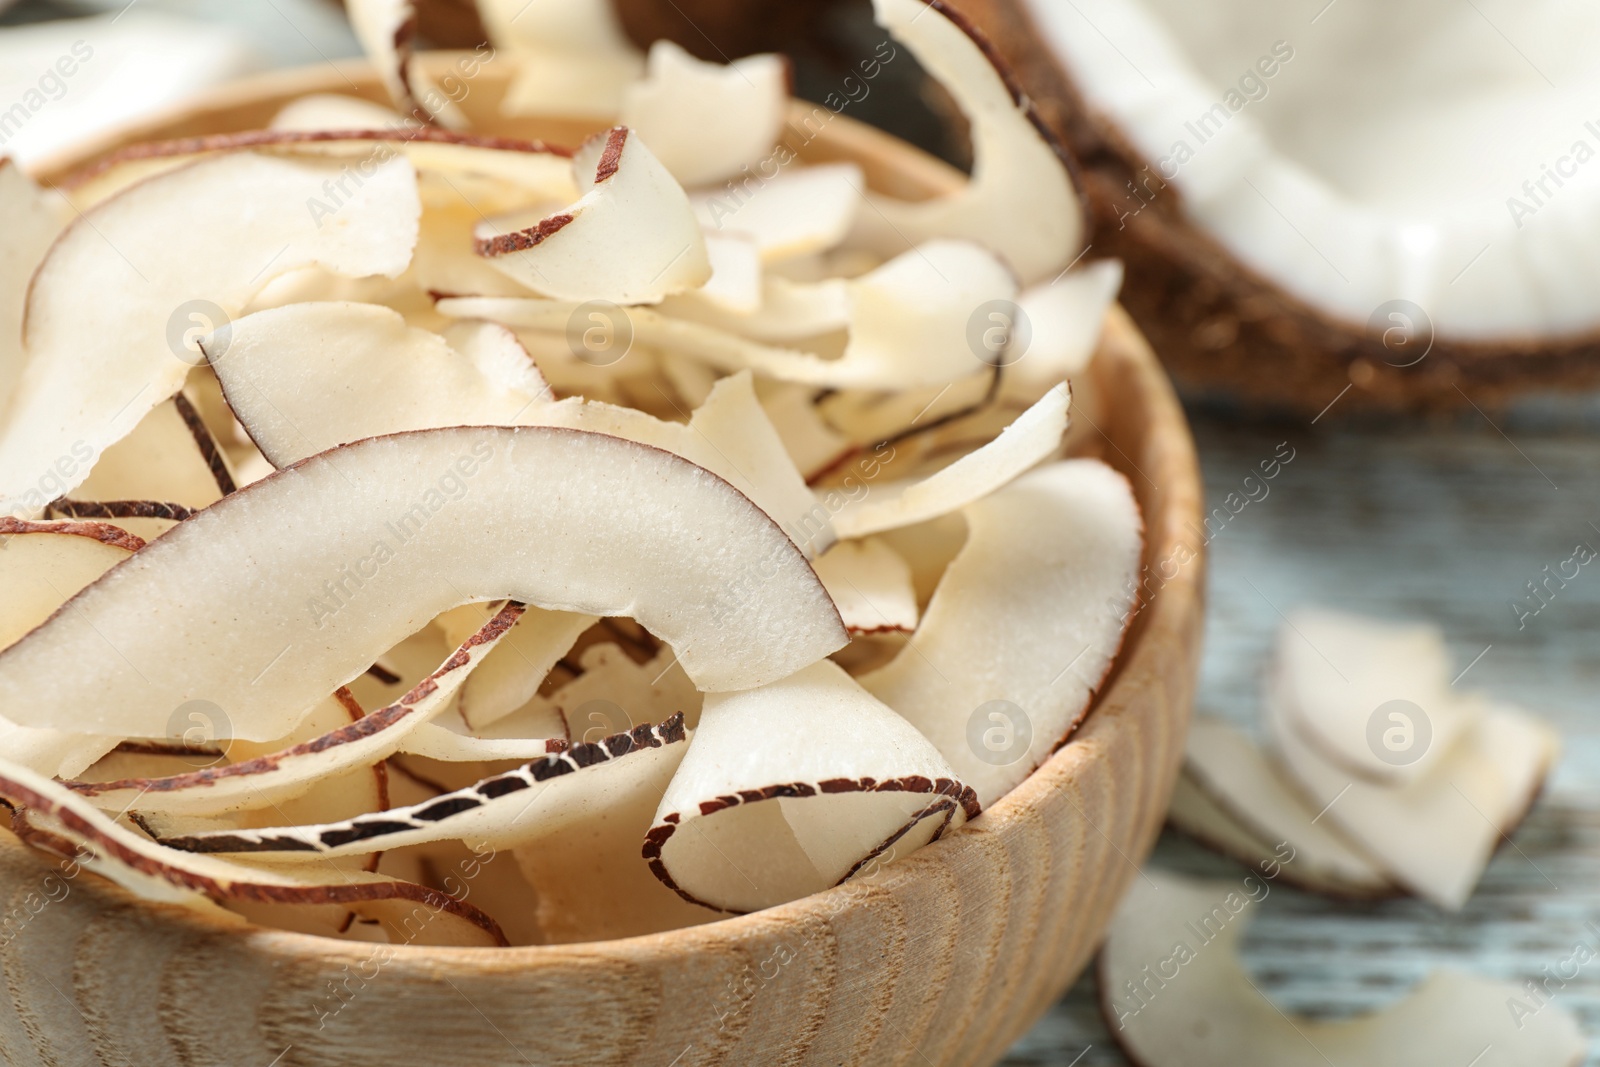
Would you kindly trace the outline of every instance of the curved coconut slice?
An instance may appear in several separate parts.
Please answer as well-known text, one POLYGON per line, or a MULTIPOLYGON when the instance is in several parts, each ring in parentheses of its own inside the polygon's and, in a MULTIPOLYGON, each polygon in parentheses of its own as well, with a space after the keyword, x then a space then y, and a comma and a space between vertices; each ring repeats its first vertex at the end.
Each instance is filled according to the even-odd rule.
POLYGON ((61 196, 45 194, 10 157, 0 156, 0 231, 6 234, 5 242, 0 242, 0 414, 4 413, 23 370, 25 356, 22 344, 22 325, 30 278, 67 221, 69 215, 61 196))
POLYGON ((121 777, 66 783, 67 787, 103 809, 121 811, 137 806, 139 812, 205 816, 284 805, 303 796, 327 778, 381 762, 400 749, 414 731, 450 707, 463 681, 488 657, 523 612, 521 605, 508 605, 462 643, 447 660, 394 703, 347 723, 336 718, 324 732, 302 721, 287 745, 278 747, 236 740, 227 748, 231 762, 160 777, 121 777))
POLYGON ((763 407, 799 472, 808 480, 833 466, 852 451, 852 443, 834 430, 820 414, 815 403, 815 390, 807 387, 767 381, 759 391, 763 407))
POLYGON ((659 879, 689 901, 728 912, 744 914, 841 884, 876 856, 905 854, 979 813, 976 799, 924 737, 831 661, 822 660, 781 681, 737 694, 708 694, 694 739, 659 806, 643 853, 659 879))
POLYGON ((280 109, 269 124, 271 130, 296 131, 373 130, 398 129, 406 126, 406 120, 396 111, 362 98, 339 94, 319 93, 299 97, 280 109))
MULTIPOLYGON (((278 158, 242 152, 203 161, 151 179, 94 208, 65 231, 34 275, 24 332, 28 361, 0 437, 0 510, 38 509, 45 503, 39 485, 76 446, 97 454, 132 431, 146 413, 177 391, 199 355, 183 331, 195 323, 178 315, 188 308, 214 328, 216 314, 235 315, 265 277, 314 264, 350 275, 398 275, 405 267, 416 239, 419 208, 413 169, 400 158, 377 164, 332 218, 317 218, 306 208, 340 172, 332 162, 278 158), (238 214, 241 201, 253 205, 248 217, 238 214)), ((87 471, 65 479, 68 491, 81 483, 87 471)))
POLYGON ((1448 753, 1473 720, 1473 708, 1450 688, 1450 659, 1439 629, 1431 625, 1389 623, 1309 607, 1293 612, 1280 632, 1275 650, 1276 691, 1302 736, 1347 773, 1381 784, 1402 784, 1422 778, 1448 753))
POLYGON ((556 402, 523 348, 498 325, 476 323, 476 343, 453 327, 445 337, 407 326, 399 312, 376 304, 292 304, 234 321, 214 369, 230 407, 265 456, 280 468, 341 444, 385 433, 461 425, 559 426, 610 434, 670 451, 726 479, 780 523, 809 554, 831 545, 831 529, 824 523, 807 538, 795 534, 818 506, 755 397, 749 376, 723 379, 686 425, 665 422, 635 409, 575 398, 556 402))
MULTIPOLYGON (((47 619, 65 601, 145 544, 142 540, 116 527, 98 523, 60 522, 31 522, 0 516, 0 601, 6 608, 0 615, 0 647, 7 647, 47 619)), ((0 745, 9 760, 49 777, 78 775, 114 748, 120 739, 61 730, 20 727, 0 717, 0 745)))
MULTIPOLYGON (((690 199, 697 217, 709 231, 743 233, 756 241, 764 262, 774 262, 831 250, 843 242, 857 219, 865 185, 860 167, 853 163, 841 162, 780 169, 770 176, 765 173, 726 183, 723 188, 697 191, 690 199)), ((893 250, 904 249, 904 241, 893 250)))
POLYGON ((21 809, 12 826, 26 842, 75 860, 146 900, 206 909, 211 901, 304 906, 339 906, 385 923, 396 939, 422 944, 505 945, 505 938, 493 920, 475 907, 437 890, 356 870, 338 870, 336 881, 317 870, 267 869, 167 849, 129 831, 55 783, 0 758, 0 796, 21 809), (447 921, 420 924, 420 930, 401 923, 419 905, 447 921), (463 923, 479 931, 474 937, 464 933, 463 923))
POLYGON ((536 843, 515 848, 515 859, 526 880, 535 888, 537 918, 545 943, 558 944, 617 939, 681 928, 718 919, 721 913, 686 901, 660 881, 640 855, 640 845, 651 829, 658 804, 679 764, 663 760, 651 764, 649 780, 641 779, 627 797, 607 806, 604 812, 543 834, 536 843))
POLYGON ((931 740, 986 807, 1008 791, 1045 760, 1081 720, 1113 662, 1130 617, 1143 539, 1139 510, 1126 479, 1097 460, 1069 460, 1035 470, 963 510, 970 534, 949 566, 908 646, 886 667, 860 679, 867 690, 906 717, 931 740))
POLYGON ((869 538, 856 541, 842 541, 814 561, 814 569, 837 606, 846 627, 852 634, 913 631, 916 627, 918 612, 910 568, 894 550, 881 541, 869 538))
POLYGON ((926 478, 912 482, 880 486, 844 508, 834 518, 834 529, 843 537, 860 537, 933 519, 959 509, 986 496, 1056 453, 1066 432, 1071 395, 1067 383, 1062 382, 1014 420, 999 436, 926 478))
POLYGON ((687 737, 681 715, 656 726, 644 725, 593 744, 580 744, 422 803, 326 824, 207 832, 165 839, 164 845, 191 852, 274 853, 303 854, 331 858, 443 840, 456 840, 499 848, 536 842, 543 834, 606 811, 611 805, 626 802, 634 791, 655 778, 657 762, 676 763, 687 737))
POLYGON ((749 688, 784 676, 843 645, 847 637, 831 601, 799 551, 768 516, 721 479, 669 453, 599 433, 532 427, 429 430, 372 439, 330 451, 231 495, 154 543, 76 597, 68 608, 0 655, 0 707, 15 708, 20 725, 59 726, 132 737, 165 737, 170 710, 186 700, 228 694, 232 736, 261 741, 282 735, 319 697, 362 673, 377 656, 441 611, 466 601, 506 596, 556 610, 632 617, 673 645, 689 675, 706 690, 749 688), (151 604, 163 605, 171 626, 148 626, 151 604), (516 553, 475 551, 478 542, 522 545, 516 553), (239 686, 236 678, 254 670, 252 685, 239 686), (110 645, 116 656, 87 652, 110 645))
MULTIPOLYGON (((778 275, 757 273, 758 303, 750 309, 735 308, 728 302, 717 303, 705 292, 717 278, 705 288, 665 300, 659 310, 674 317, 683 318, 758 341, 781 342, 808 339, 847 329, 852 311, 850 280, 839 276, 812 282, 798 282, 778 275)), ((752 244, 754 240, 736 232, 725 235, 708 234, 708 248, 714 240, 752 244)))
POLYGON ((624 89, 620 117, 621 124, 634 130, 682 185, 692 187, 724 181, 761 162, 773 153, 788 113, 788 73, 786 60, 776 55, 751 55, 726 64, 703 62, 669 40, 655 40, 648 53, 645 77, 624 89))
POLYGON ((1020 294, 1016 301, 1028 323, 1029 340, 1025 348, 1013 356, 1008 353, 1004 360, 1008 383, 1049 385, 1082 373, 1093 356, 1104 326, 1106 315, 1116 298, 1124 277, 1121 261, 1101 260, 1070 271, 1054 281, 1033 286, 1020 294))
MULTIPOLYGON (((532 609, 522 616, 464 685, 457 707, 465 725, 476 728, 495 722, 516 711, 536 696, 541 684, 559 659, 565 656, 582 633, 596 621, 596 616, 578 613, 532 609)), ((412 746, 406 750, 429 756, 412 746)), ((493 757, 475 756, 479 760, 493 757)))
MULTIPOLYGON (((1394 894, 1399 888, 1370 857, 1340 834, 1333 823, 1308 804, 1300 793, 1283 780, 1262 752, 1244 733, 1221 721, 1201 717, 1191 723, 1186 750, 1185 774, 1225 818, 1241 826, 1252 839, 1273 843, 1284 843, 1293 849, 1294 860, 1283 869, 1296 885, 1337 895, 1374 896, 1394 894)), ((1171 816, 1182 825, 1184 818, 1175 801, 1171 816)), ((1204 828, 1195 835, 1205 837, 1204 828)))
POLYGON ((1506 1004, 1523 996, 1522 988, 1448 971, 1435 972, 1398 1003, 1373 1014, 1329 1022, 1285 1015, 1253 982, 1238 958, 1238 945, 1253 914, 1252 908, 1271 891, 1268 884, 1252 876, 1240 882, 1201 882, 1150 869, 1134 882, 1111 924, 1098 964, 1099 987, 1108 1028, 1132 1061, 1152 1067, 1325 1067, 1329 1064, 1361 1064, 1365 1067, 1413 1067, 1417 1064, 1468 1064, 1492 1048, 1497 1061, 1535 1067, 1568 1067, 1580 1060, 1587 1045, 1573 1017, 1559 1006, 1548 1006, 1519 1020, 1506 1004))
POLYGON ((609 0, 481 0, 477 7, 491 41, 521 65, 500 106, 506 115, 541 115, 608 120, 619 112, 625 87, 644 73, 644 57, 631 45, 609 0))
MULTIPOLYGON (((1016 296, 1015 282, 997 258, 979 246, 963 241, 932 241, 847 284, 850 298, 849 336, 841 357, 832 360, 810 352, 761 344, 700 323, 665 316, 645 308, 615 309, 629 321, 634 342, 697 358, 726 372, 747 369, 781 380, 836 388, 897 389, 945 385, 989 364, 989 355, 970 339, 971 324, 986 304, 1016 296)), ((546 330, 566 330, 576 307, 569 303, 501 298, 441 299, 437 310, 451 317, 477 317, 546 330)))
POLYGON ((475 178, 494 179, 520 189, 524 197, 565 198, 574 195, 570 151, 537 141, 465 134, 433 127, 375 128, 366 119, 353 127, 336 130, 257 130, 135 144, 114 152, 72 177, 65 187, 82 211, 159 174, 170 172, 207 156, 250 149, 262 154, 300 158, 334 157, 345 162, 333 179, 335 185, 308 198, 307 211, 325 220, 329 212, 339 211, 366 171, 401 154, 421 173, 441 175, 456 181, 475 178))
MULTIPOLYGON (((74 491, 73 502, 156 501, 173 504, 191 512, 210 505, 237 487, 229 462, 190 401, 181 392, 151 410, 129 435, 106 449, 94 465, 88 478, 74 491)), ((145 533, 136 526, 129 527, 134 532, 145 533)))
POLYGON ((873 209, 859 213, 858 228, 863 239, 885 255, 936 237, 965 237, 999 253, 1025 285, 1052 278, 1074 260, 1084 243, 1084 211, 1068 167, 1027 98, 996 65, 989 47, 965 18, 945 4, 920 0, 873 0, 877 20, 950 93, 970 123, 974 160, 972 179, 960 192, 914 204, 868 193, 873 209))
POLYGON ((1268 722, 1279 756, 1313 804, 1403 886, 1449 911, 1463 907, 1498 844, 1512 832, 1531 807, 1558 755, 1559 739, 1547 725, 1515 709, 1484 705, 1456 742, 1426 774, 1394 787, 1379 786, 1351 775, 1328 760, 1306 739, 1282 697, 1272 692, 1267 701, 1268 722))
POLYGON ((712 274, 701 229, 681 188, 637 135, 620 126, 587 142, 573 160, 574 175, 582 195, 576 202, 528 228, 509 233, 478 231, 477 252, 497 269, 532 290, 559 300, 646 304, 705 283, 712 274))
POLYGON ((710 277, 700 288, 691 290, 674 299, 683 302, 709 305, 718 313, 737 317, 751 315, 759 310, 762 300, 762 270, 758 248, 753 239, 744 234, 705 232, 704 237, 712 272, 710 277))
POLYGON ((429 80, 425 73, 411 64, 416 22, 415 4, 410 0, 348 0, 346 9, 351 25, 365 53, 376 68, 392 101, 401 112, 425 121, 434 121, 453 129, 464 129, 468 124, 460 109, 429 80))

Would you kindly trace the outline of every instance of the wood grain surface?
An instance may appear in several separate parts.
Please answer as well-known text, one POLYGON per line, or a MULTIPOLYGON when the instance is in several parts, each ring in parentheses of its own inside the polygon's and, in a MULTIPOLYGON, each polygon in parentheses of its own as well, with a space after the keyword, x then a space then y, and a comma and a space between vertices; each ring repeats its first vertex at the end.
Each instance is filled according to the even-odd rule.
MULTIPOLYGON (((1244 959, 1255 981, 1285 1010, 1329 1017, 1382 1007, 1439 965, 1466 969, 1519 984, 1568 958, 1576 942, 1596 943, 1583 924, 1600 916, 1600 571, 1583 571, 1522 629, 1510 603, 1527 595, 1525 583, 1568 558, 1579 541, 1600 549, 1600 449, 1590 409, 1567 400, 1428 424, 1376 424, 1324 432, 1303 422, 1251 427, 1220 413, 1193 413, 1210 507, 1216 506, 1254 464, 1286 440, 1297 453, 1266 499, 1243 510, 1211 544, 1207 638, 1196 711, 1256 728, 1261 672, 1283 610, 1311 602, 1388 618, 1431 620, 1443 627, 1459 671, 1483 654, 1457 683, 1527 707, 1555 722, 1564 737, 1563 759, 1532 816, 1496 856, 1468 907, 1452 916, 1412 899, 1370 904, 1339 903, 1276 886, 1245 936, 1244 959)), ((1093 978, 1087 977, 1011 1050, 1004 1063, 1016 1067, 1124 1064, 1095 1007, 1093 978)), ((1600 1064, 1600 961, 1591 961, 1555 997, 1591 1036, 1589 1064, 1600 1064)), ((1239 870, 1168 830, 1152 861, 1197 875, 1231 877, 1239 870)))
MULTIPOLYGON (((1162 584, 1137 617, 1111 677, 1084 727, 1043 767, 968 828, 866 878, 779 908, 677 932, 599 944, 487 950, 401 947, 377 964, 371 946, 273 931, 138 902, 84 874, 58 895, 48 890, 52 867, 0 836, 0 909, 27 908, 28 918, 0 939, 0 1055, 8 1064, 347 1067, 481 1063, 652 1065, 990 1064, 996 1061, 1083 969, 1117 900, 1157 833, 1181 752, 1199 656, 1203 552, 1162 584), (49 902, 36 910, 26 902, 43 891, 49 902)), ((1076 387, 1074 451, 1101 456, 1128 476, 1145 515, 1148 564, 1189 552, 1201 497, 1192 439, 1166 378, 1124 313, 1114 308, 1097 358, 1076 387)), ((110 137, 56 164, 58 171, 129 140, 258 127, 291 96, 310 91, 377 91, 370 70, 282 73, 217 94, 209 103, 110 137)), ((872 184, 907 195, 955 188, 959 173, 876 132, 841 117, 805 149, 814 158, 857 158, 872 184)), ((489 132, 571 139, 536 125, 496 121, 503 76, 487 67, 463 104, 489 132)), ((1082 650, 1062 648, 1063 665, 1082 650)))

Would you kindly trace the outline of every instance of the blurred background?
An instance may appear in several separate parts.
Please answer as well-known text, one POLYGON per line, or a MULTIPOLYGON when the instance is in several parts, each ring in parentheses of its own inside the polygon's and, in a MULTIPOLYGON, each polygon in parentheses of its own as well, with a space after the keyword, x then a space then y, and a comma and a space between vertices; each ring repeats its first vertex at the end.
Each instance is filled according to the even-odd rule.
MULTIPOLYGON (((1565 737, 1563 759, 1529 821, 1499 853, 1467 908, 1451 916, 1415 899, 1351 905, 1276 887, 1245 937, 1245 960, 1255 980, 1284 1010, 1328 1018, 1384 1005, 1441 964, 1519 983, 1566 957, 1600 907, 1600 727, 1592 710, 1600 684, 1600 577, 1584 571, 1533 618, 1517 618, 1528 585, 1584 545, 1600 547, 1600 410, 1591 395, 1548 394, 1495 403, 1478 397, 1451 413, 1404 417, 1342 412, 1338 397, 1316 418, 1262 416, 1221 396, 1186 397, 1213 507, 1259 463, 1288 445, 1294 456, 1268 494, 1235 516, 1212 540, 1207 642, 1197 711, 1255 727, 1263 664, 1285 611, 1311 603, 1384 618, 1426 620, 1442 627, 1466 683, 1549 718, 1565 737)), ((0 0, 0 149, 28 163, 106 128, 180 102, 217 84, 264 71, 351 58, 360 52, 337 3, 309 0, 0 0), (93 50, 72 75, 43 84, 37 74, 80 40, 93 50)), ((873 31, 869 7, 865 2, 836 9, 819 25, 776 12, 746 38, 718 42, 736 55, 787 42, 796 62, 796 94, 819 99, 873 31)), ((966 158, 963 130, 907 59, 852 112, 960 165, 966 158)), ((1011 1066, 1123 1064, 1100 1018, 1090 974, 1011 1052, 1011 1066)), ((1227 878, 1237 868, 1168 831, 1158 848, 1158 861, 1191 873, 1227 878)), ((470 5, 445 1, 433 7, 421 30, 436 42, 460 46, 478 38, 470 5)), ((1600 967, 1566 984, 1557 997, 1592 1035, 1600 1035, 1600 967)), ((686 14, 671 3, 634 12, 695 48, 686 14)), ((1600 1063, 1600 1039, 1588 1062, 1600 1063)))

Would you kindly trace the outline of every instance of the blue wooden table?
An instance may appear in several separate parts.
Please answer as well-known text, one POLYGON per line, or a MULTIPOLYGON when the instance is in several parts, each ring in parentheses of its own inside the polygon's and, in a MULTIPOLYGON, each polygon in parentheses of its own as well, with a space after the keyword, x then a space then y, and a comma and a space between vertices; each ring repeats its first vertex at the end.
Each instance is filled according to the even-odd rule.
MULTIPOLYGON (((1283 610, 1308 602, 1388 618, 1430 620, 1442 627, 1463 676, 1458 687, 1482 689, 1547 717, 1564 735, 1563 758, 1533 814, 1495 858, 1466 909, 1452 916, 1413 899, 1371 904, 1340 903, 1276 886, 1245 935, 1244 960, 1257 984, 1286 1011, 1333 1018, 1384 1006, 1438 965, 1466 969, 1518 984, 1569 958, 1577 941, 1594 942, 1582 924, 1600 917, 1600 560, 1586 567, 1534 615, 1527 585, 1558 569, 1580 542, 1600 551, 1600 427, 1583 404, 1567 401, 1424 424, 1338 425, 1332 414, 1320 424, 1254 424, 1216 413, 1193 413, 1210 503, 1215 505, 1284 440, 1296 453, 1265 499, 1242 510, 1212 542, 1207 636, 1197 711, 1257 729, 1261 675, 1283 610)), ((1125 1064, 1096 1009, 1093 977, 1088 975, 1010 1053, 1008 1067, 1125 1064)), ((1600 1064, 1600 958, 1557 991, 1556 1002, 1574 1013, 1592 1038, 1589 1064, 1600 1064)), ((1239 869, 1168 830, 1150 862, 1201 876, 1229 877, 1239 869)))

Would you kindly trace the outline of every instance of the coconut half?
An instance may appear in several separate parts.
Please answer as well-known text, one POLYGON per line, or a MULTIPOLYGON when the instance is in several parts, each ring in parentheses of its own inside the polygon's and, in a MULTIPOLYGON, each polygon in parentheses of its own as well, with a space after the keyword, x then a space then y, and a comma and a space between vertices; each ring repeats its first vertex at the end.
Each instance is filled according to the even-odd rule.
POLYGON ((529 289, 555 299, 578 302, 601 301, 614 304, 655 303, 667 295, 702 286, 712 275, 702 231, 680 186, 635 133, 620 125, 586 143, 573 158, 574 178, 582 195, 576 202, 524 229, 501 233, 491 222, 479 227, 476 251, 493 266, 529 289))
POLYGON ((766 514, 722 480, 669 453, 614 437, 572 430, 536 427, 427 430, 372 439, 332 450, 229 496, 139 553, 75 598, 67 609, 0 654, 0 705, 14 710, 18 724, 145 737, 166 737, 171 710, 191 698, 228 702, 227 734, 254 741, 282 737, 315 701, 364 672, 378 656, 442 611, 471 600, 508 596, 542 607, 593 615, 629 615, 672 645, 689 675, 706 690, 748 688, 780 678, 845 644, 847 637, 831 600, 797 548, 766 514), (173 625, 153 628, 146 623, 151 604, 165 605, 173 625), (516 553, 484 552, 471 546, 484 541, 525 546, 516 553))
POLYGON ((326 195, 322 185, 341 176, 333 161, 282 158, 237 151, 151 178, 94 208, 63 231, 33 278, 23 331, 27 361, 0 433, 0 510, 37 512, 45 503, 45 480, 58 475, 69 491, 87 478, 92 459, 133 430, 149 411, 177 392, 200 356, 191 335, 221 326, 271 276, 314 264, 347 275, 399 275, 410 259, 420 211, 413 168, 398 157, 378 164, 331 218, 317 218, 306 203, 326 195), (246 219, 237 210, 242 199, 254 207, 246 219), (89 454, 74 463, 75 449, 89 454))
POLYGON ((977 801, 928 740, 831 661, 822 660, 781 681, 737 694, 708 694, 694 738, 659 807, 643 853, 657 877, 689 901, 734 914, 758 910, 841 884, 878 856, 913 849, 978 814, 977 801))
POLYGON ((1588 104, 1597 75, 1581 47, 1600 27, 1588 11, 1575 21, 1551 3, 1518 10, 1513 46, 1495 15, 1427 0, 1396 6, 1365 2, 1306 12, 1250 2, 1231 2, 1205 15, 1172 0, 1101 0, 1077 5, 1041 0, 983 0, 968 6, 1080 163, 1095 216, 1093 246, 1129 264, 1128 308, 1180 380, 1199 388, 1223 388, 1262 404, 1317 415, 1348 388, 1338 408, 1462 405, 1462 390, 1481 400, 1520 387, 1594 383, 1600 303, 1579 280, 1594 274, 1593 249, 1571 235, 1592 231, 1600 211, 1600 173, 1591 165, 1600 143, 1588 104))
POLYGON ((1469 1064, 1492 1048, 1495 1062, 1536 1067, 1567 1067, 1580 1061, 1587 1044, 1573 1016, 1557 1004, 1521 1019, 1506 1010, 1507 1000, 1524 995, 1520 987, 1450 971, 1436 971, 1397 1003, 1372 1014, 1330 1022, 1287 1016, 1261 992, 1240 961, 1238 946, 1259 905, 1271 892, 1270 883, 1255 875, 1238 882, 1203 882, 1149 869, 1130 888, 1108 930, 1097 967, 1102 1009, 1113 1037, 1133 1062, 1149 1067, 1323 1067, 1329 1064, 1361 1064, 1367 1067, 1411 1067, 1420 1063, 1469 1064))

